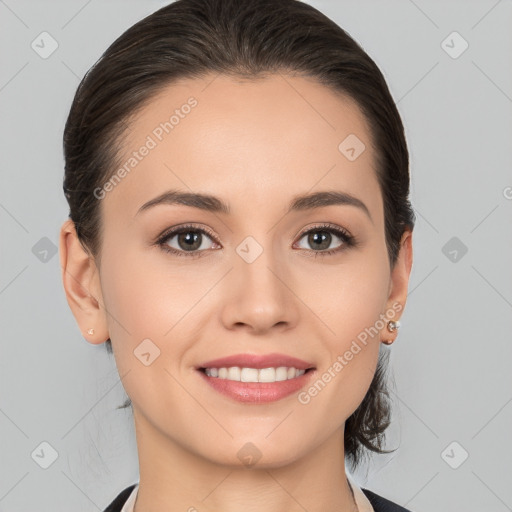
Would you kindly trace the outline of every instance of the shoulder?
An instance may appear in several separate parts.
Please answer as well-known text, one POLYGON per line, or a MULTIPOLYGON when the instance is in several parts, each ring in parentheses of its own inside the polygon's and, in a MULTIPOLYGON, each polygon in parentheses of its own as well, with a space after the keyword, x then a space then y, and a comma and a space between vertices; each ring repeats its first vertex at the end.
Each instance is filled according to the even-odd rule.
POLYGON ((108 506, 103 512, 121 512, 123 506, 127 500, 131 493, 134 488, 135 488, 136 484, 134 483, 120 492, 117 496, 108 506))
POLYGON ((361 489, 370 502, 375 512, 411 512, 410 510, 403 507, 367 489, 363 488, 361 489))

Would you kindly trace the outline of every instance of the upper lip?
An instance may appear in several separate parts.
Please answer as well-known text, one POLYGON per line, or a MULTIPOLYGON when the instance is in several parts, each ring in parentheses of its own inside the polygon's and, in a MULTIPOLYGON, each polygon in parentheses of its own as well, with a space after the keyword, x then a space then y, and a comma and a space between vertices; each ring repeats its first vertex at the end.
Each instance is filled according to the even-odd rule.
POLYGON ((293 367, 297 369, 307 369, 314 368, 313 364, 303 360, 288 355, 275 353, 261 355, 255 354, 235 354, 225 357, 205 362, 198 366, 197 369, 231 367, 246 367, 260 369, 274 367, 293 367))

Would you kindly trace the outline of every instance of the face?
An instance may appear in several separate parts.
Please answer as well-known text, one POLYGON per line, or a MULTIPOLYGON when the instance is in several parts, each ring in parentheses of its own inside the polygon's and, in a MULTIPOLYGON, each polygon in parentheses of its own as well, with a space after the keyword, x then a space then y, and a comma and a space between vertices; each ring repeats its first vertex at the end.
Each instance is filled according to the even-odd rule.
MULTIPOLYGON (((118 369, 132 404, 138 432, 218 464, 240 464, 243 450, 260 454, 260 465, 293 462, 343 431, 345 421, 363 400, 374 374, 387 320, 397 319, 405 301, 407 267, 399 262, 394 275, 387 259, 382 198, 376 177, 375 156, 367 123, 356 104, 308 78, 274 75, 254 82, 212 75, 172 84, 147 104, 132 121, 119 160, 118 179, 97 190, 103 221, 101 260, 94 275, 100 306, 95 317, 86 319, 105 326, 103 340, 110 336, 118 369), (278 355, 276 359, 261 362, 263 367, 293 366, 280 355, 301 359, 307 372, 292 379, 263 385, 243 383, 207 376, 199 368, 209 361, 239 354, 253 356, 278 355), (297 199, 317 193, 316 200, 297 199), (211 383, 224 383, 222 392, 211 383), (177 199, 176 193, 191 194, 177 199)), ((250 360, 215 365, 257 367, 250 360)), ((255 371, 241 371, 250 380, 255 371)), ((237 370, 231 370, 227 377, 236 378, 237 370)), ((261 373, 273 380, 272 370, 261 373)))

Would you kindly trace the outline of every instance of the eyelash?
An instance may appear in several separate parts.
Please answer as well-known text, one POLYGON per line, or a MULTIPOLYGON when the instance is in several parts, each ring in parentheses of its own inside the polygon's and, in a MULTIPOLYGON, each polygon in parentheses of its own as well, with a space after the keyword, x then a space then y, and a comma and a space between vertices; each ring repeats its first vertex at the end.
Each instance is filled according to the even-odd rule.
MULTIPOLYGON (((170 253, 179 257, 187 257, 196 258, 201 257, 207 253, 207 250, 195 251, 180 251, 168 246, 167 242, 176 235, 191 232, 197 232, 208 235, 215 243, 219 244, 212 232, 206 228, 200 228, 194 225, 190 224, 177 228, 165 233, 156 241, 156 245, 160 246, 165 252, 170 253)), ((351 247, 356 247, 358 244, 358 240, 344 229, 334 225, 324 223, 305 230, 299 234, 299 240, 305 235, 311 232, 327 232, 335 235, 343 241, 343 244, 337 248, 323 251, 316 251, 312 250, 308 251, 313 253, 311 257, 326 256, 333 255, 351 247)))

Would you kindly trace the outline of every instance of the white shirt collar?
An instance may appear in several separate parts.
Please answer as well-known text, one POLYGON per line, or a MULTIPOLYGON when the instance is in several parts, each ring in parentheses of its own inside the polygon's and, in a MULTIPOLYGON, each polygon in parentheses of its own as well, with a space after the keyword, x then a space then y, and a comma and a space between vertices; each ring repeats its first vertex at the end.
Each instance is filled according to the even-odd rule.
POLYGON ((349 484, 353 491, 356 504, 358 508, 358 512, 374 512, 374 509, 370 502, 359 486, 355 483, 351 476, 347 474, 347 478, 349 482, 349 484))
POLYGON ((138 490, 138 484, 135 485, 135 486, 121 510, 121 512, 133 512, 133 511, 138 490))

